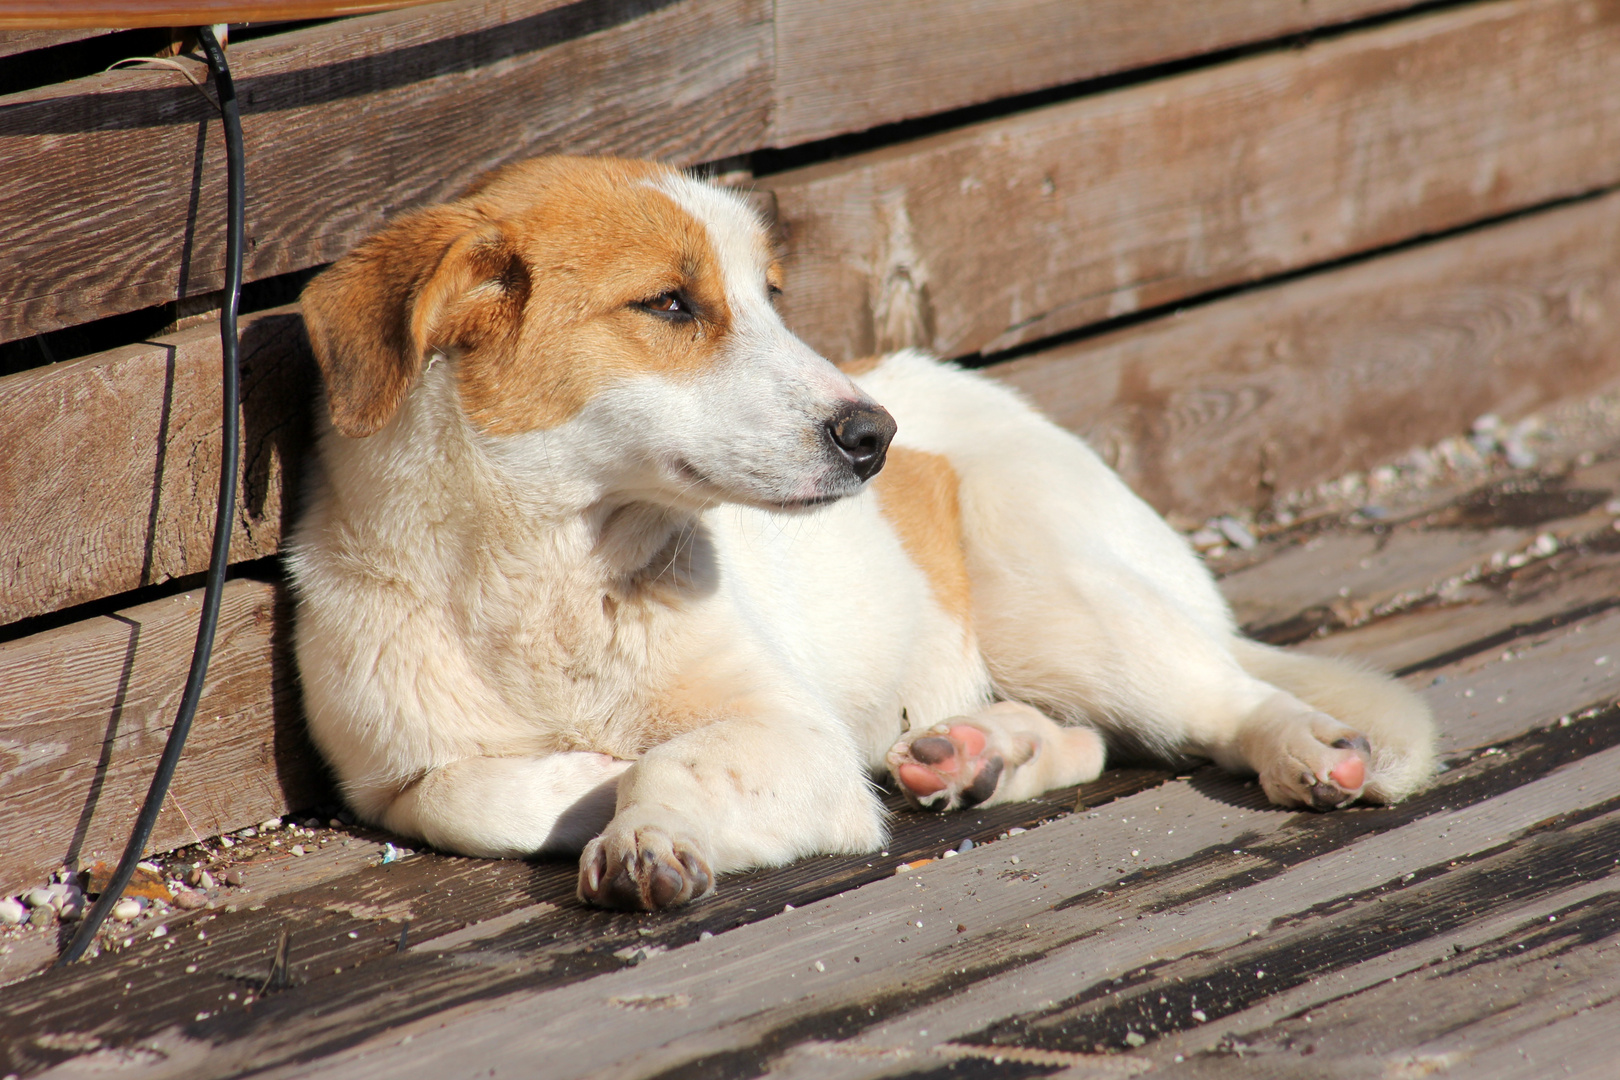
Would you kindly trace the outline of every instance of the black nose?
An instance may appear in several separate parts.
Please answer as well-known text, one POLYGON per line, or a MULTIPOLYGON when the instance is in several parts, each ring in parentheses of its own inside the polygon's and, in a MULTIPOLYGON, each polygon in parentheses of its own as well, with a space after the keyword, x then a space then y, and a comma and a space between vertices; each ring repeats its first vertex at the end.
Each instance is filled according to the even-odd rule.
POLYGON ((898 427, 888 412, 879 406, 851 404, 841 409, 826 425, 831 442, 840 454, 848 461, 856 475, 862 480, 868 479, 882 469, 887 448, 898 427))

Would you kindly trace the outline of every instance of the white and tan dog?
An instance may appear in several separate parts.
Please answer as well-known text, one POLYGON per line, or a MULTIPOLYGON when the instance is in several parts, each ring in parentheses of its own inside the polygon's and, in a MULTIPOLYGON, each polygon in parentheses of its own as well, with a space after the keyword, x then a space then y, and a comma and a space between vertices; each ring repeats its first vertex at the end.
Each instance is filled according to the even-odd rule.
POLYGON ((1434 733, 1425 706, 1386 677, 1244 641, 1200 560, 1087 448, 998 384, 909 351, 840 371, 789 333, 773 307, 779 272, 759 219, 737 196, 654 163, 554 158, 503 168, 455 202, 403 216, 319 277, 302 297, 310 338, 325 377, 331 422, 321 441, 323 466, 293 546, 299 662, 310 729, 361 817, 448 851, 497 857, 583 850, 578 892, 591 903, 655 910, 706 894, 719 873, 822 853, 873 851, 885 841, 884 813, 871 777, 887 769, 916 804, 942 809, 1015 800, 1098 776, 1108 740, 1170 759, 1205 758, 1258 777, 1274 803, 1325 808, 1405 797, 1431 774, 1434 733))

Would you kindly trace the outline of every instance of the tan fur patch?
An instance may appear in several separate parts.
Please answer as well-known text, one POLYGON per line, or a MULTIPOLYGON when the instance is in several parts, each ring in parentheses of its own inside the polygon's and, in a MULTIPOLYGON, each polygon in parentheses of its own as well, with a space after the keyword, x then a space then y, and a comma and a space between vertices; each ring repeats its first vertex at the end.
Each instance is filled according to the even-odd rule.
POLYGON ((765 713, 764 698, 747 664, 738 664, 734 656, 722 656, 694 662, 684 668, 678 681, 655 698, 647 715, 635 728, 637 754, 687 732, 724 720, 765 713))
POLYGON ((876 354, 835 363, 841 372, 851 377, 857 377, 875 370, 887 358, 887 354, 876 354))
POLYGON ((966 624, 971 616, 971 590, 962 543, 958 475, 944 456, 892 445, 888 450, 886 464, 873 483, 880 510, 895 529, 907 554, 924 572, 939 603, 948 612, 966 624))
POLYGON ((649 183, 674 171, 648 162, 554 157, 521 162, 489 174, 454 203, 406 216, 370 239, 309 285, 302 300, 312 343, 326 378, 334 423, 344 435, 366 436, 385 424, 433 351, 455 356, 464 410, 477 425, 499 435, 563 424, 613 380, 643 372, 677 376, 714 364, 732 321, 719 266, 705 226, 649 183), (678 291, 696 316, 689 320, 664 319, 637 304, 678 291))
POLYGON ((670 170, 640 162, 547 158, 508 167, 482 184, 468 199, 469 205, 497 225, 522 258, 531 282, 526 309, 514 333, 495 346, 467 353, 460 367, 460 384, 467 413, 478 424, 496 435, 552 427, 567 421, 612 380, 644 372, 673 375, 701 370, 715 362, 731 321, 718 259, 704 225, 646 182, 670 170), (662 319, 635 305, 677 290, 692 304, 697 318, 686 323, 662 319))

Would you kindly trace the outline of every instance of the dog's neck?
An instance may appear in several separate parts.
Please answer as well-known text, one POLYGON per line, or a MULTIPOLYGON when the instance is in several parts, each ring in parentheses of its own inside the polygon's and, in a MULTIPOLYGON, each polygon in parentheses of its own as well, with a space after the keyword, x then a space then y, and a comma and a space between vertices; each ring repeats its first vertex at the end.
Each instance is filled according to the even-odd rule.
MULTIPOLYGON (((707 546, 699 511, 659 506, 640 498, 615 494, 590 479, 543 466, 524 470, 520 477, 491 457, 488 438, 473 430, 457 404, 448 365, 437 365, 384 429, 360 441, 329 434, 325 462, 333 497, 328 507, 370 561, 451 563, 465 575, 477 564, 499 577, 535 575, 572 588, 628 595, 640 587, 679 588, 689 582, 707 546), (423 541, 424 537, 459 540, 465 547, 453 552, 423 541), (345 507, 366 503, 365 513, 347 513, 345 507)), ((412 574, 428 571, 427 581, 456 576, 456 568, 412 565, 412 574)))

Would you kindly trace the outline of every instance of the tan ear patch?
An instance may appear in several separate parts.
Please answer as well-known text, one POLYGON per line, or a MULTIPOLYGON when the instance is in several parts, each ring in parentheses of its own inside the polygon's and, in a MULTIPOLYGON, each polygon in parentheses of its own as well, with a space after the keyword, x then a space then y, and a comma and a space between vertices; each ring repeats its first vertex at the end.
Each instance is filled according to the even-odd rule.
POLYGON ((440 269, 446 254, 457 240, 480 223, 467 208, 445 205, 407 215, 372 237, 313 280, 302 293, 301 305, 311 346, 323 374, 332 420, 338 432, 350 437, 368 436, 383 427, 392 417, 424 363, 414 315, 419 293, 440 269))
POLYGON ((892 524, 908 556, 924 572, 941 607, 967 625, 971 612, 971 588, 963 549, 959 495, 959 477, 945 457, 927 452, 890 445, 885 466, 872 483, 881 513, 892 524))

